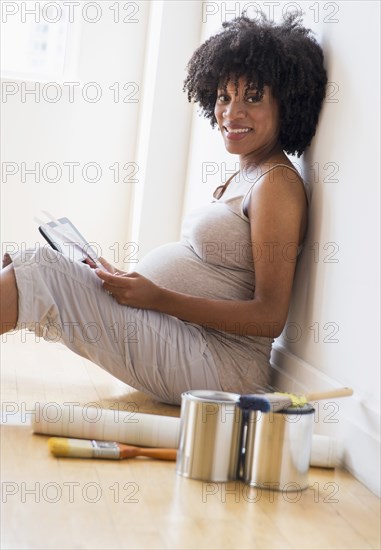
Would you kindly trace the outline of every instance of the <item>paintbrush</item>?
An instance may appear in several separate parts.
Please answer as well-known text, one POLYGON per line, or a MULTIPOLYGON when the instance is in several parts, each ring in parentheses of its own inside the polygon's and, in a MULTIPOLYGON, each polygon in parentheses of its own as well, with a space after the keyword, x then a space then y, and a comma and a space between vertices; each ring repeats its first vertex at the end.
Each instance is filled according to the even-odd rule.
POLYGON ((59 457, 85 458, 122 459, 132 458, 140 456, 164 460, 176 460, 177 449, 157 448, 145 448, 126 445, 115 442, 110 442, 93 440, 53 437, 48 440, 48 445, 51 452, 54 456, 59 457))
POLYGON ((237 403, 241 409, 250 411, 251 410, 265 412, 273 411, 274 412, 286 409, 289 407, 302 407, 308 402, 328 399, 342 397, 351 396, 353 392, 352 388, 346 387, 324 392, 315 392, 304 395, 300 395, 288 393, 274 392, 276 393, 255 394, 241 395, 237 403))

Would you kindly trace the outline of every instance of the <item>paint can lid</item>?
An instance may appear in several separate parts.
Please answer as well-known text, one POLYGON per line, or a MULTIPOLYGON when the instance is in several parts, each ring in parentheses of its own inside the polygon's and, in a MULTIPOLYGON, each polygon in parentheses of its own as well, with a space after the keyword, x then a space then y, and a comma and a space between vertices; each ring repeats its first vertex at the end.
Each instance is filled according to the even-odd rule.
POLYGON ((298 415, 305 415, 314 413, 315 410, 311 404, 308 403, 302 406, 291 406, 289 407, 276 412, 273 414, 277 414, 298 415))
POLYGON ((228 403, 236 403, 241 395, 235 393, 229 392, 218 391, 210 390, 191 390, 181 394, 182 399, 196 401, 205 402, 228 403))

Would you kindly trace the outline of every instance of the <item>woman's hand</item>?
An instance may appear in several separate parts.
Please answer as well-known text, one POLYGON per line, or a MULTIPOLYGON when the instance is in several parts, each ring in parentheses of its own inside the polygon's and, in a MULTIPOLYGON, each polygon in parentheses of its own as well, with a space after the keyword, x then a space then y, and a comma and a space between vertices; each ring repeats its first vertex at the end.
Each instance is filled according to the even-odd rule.
POLYGON ((124 275, 127 273, 118 269, 113 266, 102 257, 99 257, 98 259, 99 263, 103 266, 108 273, 115 275, 124 275))
POLYGON ((98 259, 96 264, 90 257, 86 257, 83 261, 83 263, 87 264, 91 269, 94 269, 99 268, 99 263, 101 264, 106 271, 112 274, 118 274, 122 275, 126 272, 119 270, 107 262, 104 258, 100 257, 98 259))
POLYGON ((113 274, 96 268, 95 272, 99 278, 103 280, 103 286, 104 290, 111 294, 120 305, 126 305, 138 308, 155 310, 158 306, 160 297, 162 293, 162 289, 151 281, 136 272, 120 274, 118 273, 113 274))

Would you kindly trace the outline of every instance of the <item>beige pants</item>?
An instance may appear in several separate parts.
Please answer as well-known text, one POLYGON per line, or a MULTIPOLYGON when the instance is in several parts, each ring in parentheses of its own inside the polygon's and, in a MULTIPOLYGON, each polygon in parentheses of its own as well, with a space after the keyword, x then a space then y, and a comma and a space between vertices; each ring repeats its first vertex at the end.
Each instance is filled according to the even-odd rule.
POLYGON ((14 265, 19 297, 19 305, 17 329, 25 328, 33 331, 47 340, 62 342, 74 352, 92 361, 125 383, 166 403, 180 404, 182 392, 193 389, 221 389, 215 362, 200 328, 175 317, 148 310, 138 309, 120 305, 103 290, 101 281, 90 267, 80 262, 74 262, 49 247, 45 246, 37 249, 11 255, 14 265))

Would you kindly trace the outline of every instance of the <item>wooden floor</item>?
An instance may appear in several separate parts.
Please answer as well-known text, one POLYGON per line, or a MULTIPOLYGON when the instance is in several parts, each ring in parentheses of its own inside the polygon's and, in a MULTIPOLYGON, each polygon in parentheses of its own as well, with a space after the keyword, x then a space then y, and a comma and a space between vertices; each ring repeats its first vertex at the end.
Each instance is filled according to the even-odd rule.
POLYGON ((130 402, 137 404, 139 411, 178 416, 179 408, 157 403, 119 382, 97 367, 70 352, 59 344, 36 342, 33 334, 7 336, 1 347, 2 401, 3 424, 1 435, 1 479, 2 487, 1 520, 1 549, 120 549, 124 548, 191 549, 355 549, 380 549, 380 500, 345 471, 310 468, 310 488, 301 493, 284 494, 250 488, 238 482, 209 484, 183 478, 175 474, 175 464, 147 459, 132 459, 119 462, 95 460, 57 459, 49 454, 45 436, 32 434, 30 425, 25 423, 27 410, 36 410, 36 403, 51 402, 78 402, 83 405, 94 402, 105 408, 123 408, 130 402))

